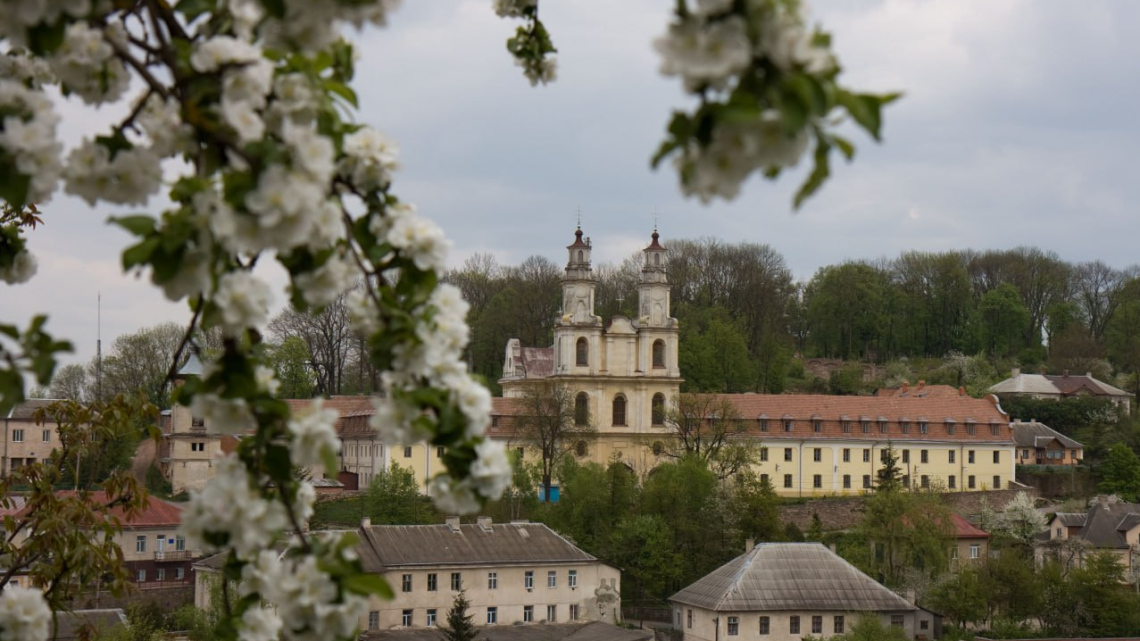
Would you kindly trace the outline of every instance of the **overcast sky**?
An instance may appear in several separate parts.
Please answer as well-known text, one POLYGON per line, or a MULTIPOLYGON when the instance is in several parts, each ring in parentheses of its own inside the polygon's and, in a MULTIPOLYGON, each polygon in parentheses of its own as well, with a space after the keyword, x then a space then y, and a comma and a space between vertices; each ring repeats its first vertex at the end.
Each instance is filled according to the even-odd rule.
MULTIPOLYGON (((663 239, 704 237, 768 243, 784 255, 797 278, 807 280, 818 267, 851 259, 892 257, 906 250, 990 249, 1034 245, 1072 261, 1100 259, 1119 268, 1139 262, 1133 202, 1138 202, 1136 105, 1140 102, 1140 41, 1132 31, 1140 21, 1140 2, 1116 1, 990 0, 814 2, 814 16, 829 30, 845 70, 843 84, 862 91, 905 91, 905 98, 886 110, 883 144, 852 133, 859 150, 854 165, 833 164, 833 179, 796 214, 790 210, 791 195, 807 169, 802 166, 775 183, 753 178, 736 201, 705 206, 682 198, 672 169, 651 172, 647 159, 660 141, 671 109, 687 104, 677 81, 660 76, 651 43, 667 23, 670 0, 544 0, 541 12, 559 50, 559 81, 545 88, 531 88, 503 48, 516 23, 495 17, 489 0, 406 0, 386 30, 372 30, 357 38, 361 54, 356 85, 362 103, 360 119, 384 131, 400 144, 403 169, 396 177, 395 191, 441 224, 454 242, 453 264, 476 252, 492 252, 505 265, 538 253, 561 263, 580 208, 583 228, 594 241, 596 262, 618 261, 647 243, 656 211, 663 239)), ((95 347, 96 291, 103 292, 103 341, 160 321, 188 319, 185 307, 168 303, 149 284, 121 274, 118 257, 127 236, 103 223, 113 210, 59 195, 45 207, 45 223, 30 238, 41 268, 30 285, 0 287, 0 321, 25 324, 34 312, 51 313, 50 330, 77 343, 76 359, 90 359, 95 347)), ((115 115, 64 105, 66 143, 70 145, 115 115)))

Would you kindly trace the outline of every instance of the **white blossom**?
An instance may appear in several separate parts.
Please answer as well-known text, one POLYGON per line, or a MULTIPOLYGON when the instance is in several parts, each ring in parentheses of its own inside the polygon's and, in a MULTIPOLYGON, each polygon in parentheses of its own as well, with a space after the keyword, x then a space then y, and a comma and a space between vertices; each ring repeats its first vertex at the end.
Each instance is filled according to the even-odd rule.
POLYGON ((293 414, 287 425, 293 439, 290 449, 292 461, 298 467, 323 465, 323 455, 337 455, 342 448, 335 429, 335 424, 339 417, 337 410, 323 408, 323 399, 318 399, 313 401, 309 407, 293 414))
POLYGON ((752 49, 744 20, 737 15, 727 19, 707 23, 691 18, 671 25, 666 35, 656 40, 654 45, 662 58, 660 72, 666 75, 676 75, 682 78, 687 89, 695 90, 705 85, 721 88, 729 77, 744 70, 751 63, 752 49))
POLYGON ((0 21, 0 39, 6 39, 16 46, 24 46, 27 42, 27 29, 42 24, 53 24, 62 17, 83 18, 91 12, 91 0, 20 0, 22 1, 5 3, 4 19, 0 21))
POLYGON ((397 146, 391 142, 380 132, 370 127, 363 127, 345 136, 343 145, 344 155, 340 161, 338 169, 340 175, 360 191, 365 192, 386 187, 391 180, 391 175, 399 166, 397 159, 397 146))
POLYGON ((40 590, 36 588, 27 588, 9 584, 0 594, 0 641, 47 641, 51 632, 52 612, 40 590))
MULTIPOLYGON (((88 104, 98 104, 117 101, 126 91, 130 82, 130 76, 123 62, 115 57, 115 51, 100 29, 91 28, 85 22, 75 22, 67 26, 62 44, 49 60, 52 70, 64 87, 78 95, 88 104)), ((123 29, 120 23, 112 23, 119 30, 123 29)), ((108 26, 108 37, 112 37, 112 28, 108 26)))
POLYGON ((251 487, 249 475, 243 464, 234 454, 214 462, 215 475, 201 491, 194 491, 182 512, 180 530, 186 538, 188 547, 209 552, 219 551, 224 548, 206 539, 208 534, 227 535, 229 546, 243 559, 253 558, 270 545, 289 524, 284 506, 280 502, 263 499, 257 490, 251 487))
POLYGON ((422 416, 422 412, 417 408, 389 394, 385 397, 373 397, 372 402, 376 412, 369 418, 369 425, 377 432, 379 440, 386 445, 412 445, 423 441, 430 435, 422 431, 422 427, 412 424, 415 420, 422 416))
POLYGON ((193 128, 182 121, 179 102, 175 98, 164 99, 157 95, 151 95, 137 116, 136 122, 151 141, 150 149, 161 158, 190 150, 193 134, 193 128))
POLYGON ((705 17, 726 12, 732 8, 734 0, 696 0, 695 6, 692 11, 697 15, 705 17))
POLYGON ((110 149, 97 142, 88 140, 70 153, 64 174, 67 192, 81 197, 91 206, 100 200, 121 204, 143 205, 161 188, 162 176, 160 158, 148 148, 137 147, 118 151, 112 159, 110 149))
POLYGON ((10 284, 20 284, 28 281, 34 276, 37 270, 37 262, 33 254, 25 249, 15 254, 12 264, 7 267, 0 267, 0 280, 10 284))
POLYGON ((325 185, 314 182, 308 175, 299 171, 291 171, 282 165, 274 165, 263 171, 259 179, 257 189, 247 195, 245 201, 246 209, 255 214, 259 230, 250 240, 254 246, 249 249, 273 248, 287 250, 305 244, 312 230, 312 213, 324 204, 325 185))
POLYGON ((293 278, 293 287, 301 292, 304 299, 307 304, 314 307, 322 307, 334 301, 347 286, 351 277, 348 264, 338 256, 333 256, 323 265, 312 271, 298 274, 293 278))
POLYGON ((524 71, 524 75, 532 86, 549 84, 553 82, 557 79, 557 61, 556 57, 547 55, 538 60, 515 58, 515 65, 522 67, 524 71))
POLYGON ((402 208, 389 208, 388 228, 384 239, 394 247, 412 259, 417 268, 424 271, 443 271, 446 267, 446 257, 451 245, 439 227, 433 222, 417 215, 412 207, 402 208))
POLYGON ((253 607, 246 610, 241 617, 241 623, 238 636, 239 641, 276 641, 279 637, 283 624, 280 618, 272 608, 253 607))
POLYGON ((300 73, 291 73, 278 75, 274 81, 273 89, 274 107, 288 114, 310 111, 317 106, 316 95, 308 77, 300 73))
POLYGON ((492 500, 498 500, 511 482, 512 471, 503 442, 484 439, 475 449, 478 457, 470 469, 470 480, 480 496, 492 500))
POLYGON ((765 20, 757 47, 757 52, 768 57, 776 67, 785 72, 794 71, 798 67, 809 73, 819 73, 828 71, 836 65, 834 57, 827 48, 814 44, 813 34, 804 27, 800 17, 778 8, 765 20))
POLYGON ((265 130, 265 124, 261 116, 251 103, 242 101, 229 101, 223 100, 220 109, 223 121, 235 131, 241 143, 253 142, 263 138, 265 130))
POLYGON ((537 0, 494 0, 494 9, 497 15, 501 17, 523 17, 526 10, 531 9, 537 6, 537 0))
POLYGON ((262 59, 259 50, 252 44, 227 35, 219 35, 211 38, 199 40, 195 45, 190 57, 191 66, 200 73, 207 73, 215 71, 225 65, 239 65, 252 63, 262 59))
POLYGON ((256 328, 267 322, 272 295, 268 285, 247 271, 234 271, 226 274, 219 279, 218 287, 212 299, 220 314, 222 324, 228 334, 235 335, 247 328, 256 328))
POLYGON ((320 134, 312 127, 297 126, 286 121, 282 128, 282 138, 289 145, 294 168, 298 168, 307 173, 314 183, 327 183, 331 178, 335 169, 335 152, 332 140, 320 134))
POLYGON ((190 406, 192 413, 203 418, 213 431, 226 434, 244 434, 256 428, 256 419, 244 398, 223 398, 211 393, 199 393, 194 396, 190 406))
POLYGON ((25 201, 43 203, 49 200, 59 180, 62 169, 60 158, 62 146, 56 139, 56 128, 59 118, 51 101, 41 91, 25 87, 21 82, 0 78, 0 114, 4 114, 0 123, 0 150, 4 150, 15 159, 16 169, 20 174, 31 178, 25 201))
POLYGON ((472 487, 469 479, 460 483, 446 474, 439 474, 429 482, 428 493, 439 510, 449 514, 469 514, 478 510, 481 504, 472 487))
POLYGON ((354 289, 346 294, 345 305, 350 325, 354 331, 364 336, 371 336, 381 329, 381 323, 376 306, 370 296, 362 289, 354 289))
POLYGON ((280 387, 281 383, 276 377, 275 371, 271 368, 259 365, 255 369, 255 378, 258 389, 263 391, 271 395, 276 395, 280 387))

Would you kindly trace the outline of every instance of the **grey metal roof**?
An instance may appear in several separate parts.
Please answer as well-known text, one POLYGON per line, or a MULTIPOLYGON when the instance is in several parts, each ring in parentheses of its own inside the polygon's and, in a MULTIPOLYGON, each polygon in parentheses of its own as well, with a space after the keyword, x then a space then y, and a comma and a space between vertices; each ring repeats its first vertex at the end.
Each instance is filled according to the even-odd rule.
POLYGON ((178 371, 176 376, 181 377, 192 376, 201 377, 203 366, 197 355, 191 352, 183 365, 178 371))
POLYGON ((1014 421, 1011 425, 1017 447, 1044 447, 1052 440, 1057 440, 1066 449, 1084 448, 1082 444, 1040 422, 1030 421, 1014 421))
POLYGON ((362 528, 360 532, 361 543, 358 548, 365 571, 380 573, 392 568, 415 566, 446 566, 506 564, 540 564, 594 562, 596 558, 578 548, 546 526, 538 523, 510 523, 512 524, 460 525, 454 529, 448 525, 379 525, 362 528))
POLYGON ((1043 375, 1019 373, 988 388, 987 392, 998 394, 1005 393, 1030 393, 1056 395, 1061 395, 1061 390, 1043 375))
POLYGON ((6 418, 10 420, 16 420, 31 421, 36 410, 50 406, 51 404, 67 399, 28 399, 15 405, 9 412, 6 418))
POLYGON ((1085 524, 1087 516, 1085 513, 1056 513, 1056 518, 1060 519, 1062 525, 1066 527, 1083 527, 1085 524))
POLYGON ((116 626, 126 627, 128 623, 124 610, 120 608, 102 609, 78 610, 70 612, 62 611, 56 612, 53 633, 50 638, 60 641, 78 639, 83 628, 89 626, 98 632, 105 632, 116 626))
POLYGON ((762 543, 672 596, 673 601, 715 611, 756 611, 821 610, 853 612, 914 611, 915 606, 869 577, 819 543, 762 543))
MULTIPOLYGON (((634 629, 620 628, 609 623, 596 621, 587 623, 479 626, 478 639, 489 641, 649 641, 655 637, 652 629, 634 629)), ((361 635, 361 641, 440 641, 442 636, 439 628, 404 628, 379 631, 367 631, 361 635)))
POLYGON ((1122 502, 1097 501, 1088 511, 1083 528, 1077 536, 1098 548, 1117 549, 1128 548, 1128 543, 1125 537, 1126 531, 1140 523, 1140 504, 1134 504, 1122 502))

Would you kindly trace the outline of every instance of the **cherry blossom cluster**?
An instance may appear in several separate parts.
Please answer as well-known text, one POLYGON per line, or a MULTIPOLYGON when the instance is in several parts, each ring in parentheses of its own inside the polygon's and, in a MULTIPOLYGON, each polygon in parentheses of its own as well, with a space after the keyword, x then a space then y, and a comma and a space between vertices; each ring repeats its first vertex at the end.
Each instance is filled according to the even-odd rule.
POLYGON ((52 612, 39 589, 8 585, 0 594, 0 641, 47 641, 51 635, 52 612))
POLYGON ((549 34, 544 25, 538 17, 538 0, 494 0, 494 9, 497 15, 504 18, 522 18, 526 23, 517 28, 515 36, 507 40, 507 49, 532 86, 551 83, 557 78, 557 59, 552 55, 556 52, 549 34))
POLYGON ((815 139, 814 168, 796 196, 796 206, 817 189, 829 175, 828 154, 834 146, 850 160, 855 147, 833 132, 834 110, 842 109, 877 140, 879 134, 881 106, 896 97, 851 93, 836 84, 840 69, 827 34, 807 27, 806 8, 797 0, 695 0, 678 2, 674 20, 654 45, 661 58, 661 73, 680 78, 686 92, 698 98, 701 105, 692 113, 676 112, 668 128, 669 135, 652 161, 655 165, 670 154, 680 177, 682 191, 707 203, 717 197, 730 200, 737 196, 744 181, 755 172, 772 179, 786 169, 797 165, 815 139))

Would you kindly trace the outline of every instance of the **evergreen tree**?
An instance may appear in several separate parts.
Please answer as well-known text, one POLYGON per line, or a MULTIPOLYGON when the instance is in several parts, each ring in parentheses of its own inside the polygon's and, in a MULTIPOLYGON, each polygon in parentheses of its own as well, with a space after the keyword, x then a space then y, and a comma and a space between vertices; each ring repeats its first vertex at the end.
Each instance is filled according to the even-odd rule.
POLYGON ((474 623, 474 616, 468 614, 469 604, 464 591, 460 591, 455 598, 453 604, 447 615, 447 626, 441 629, 445 641, 475 641, 477 637, 477 629, 474 623))
POLYGON ((887 449, 882 452, 883 467, 876 472, 876 491, 881 491, 892 492, 904 489, 902 481, 902 471, 898 464, 898 456, 889 443, 887 449))

